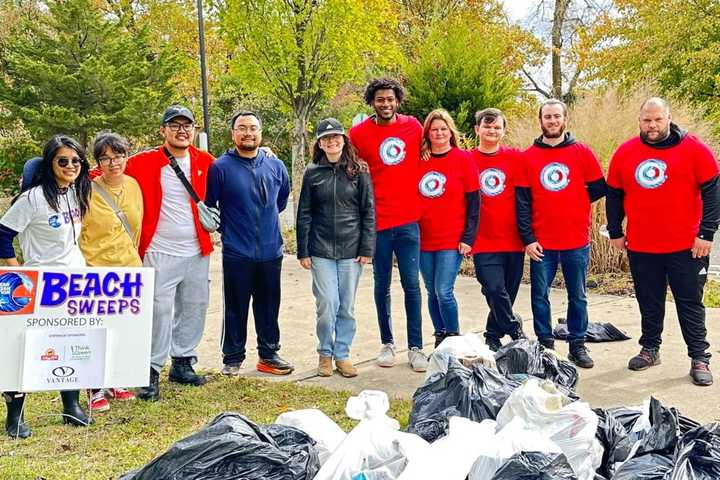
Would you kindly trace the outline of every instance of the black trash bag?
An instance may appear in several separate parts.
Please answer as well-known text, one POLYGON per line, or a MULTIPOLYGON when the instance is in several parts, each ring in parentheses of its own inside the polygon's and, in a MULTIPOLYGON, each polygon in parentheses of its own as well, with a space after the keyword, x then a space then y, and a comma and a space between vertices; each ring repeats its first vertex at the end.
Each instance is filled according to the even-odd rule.
POLYGON ((455 357, 448 357, 448 373, 431 376, 413 395, 413 406, 410 414, 407 431, 419 435, 427 441, 432 442, 447 434, 450 416, 459 416, 478 422, 487 419, 495 419, 499 411, 514 389, 522 384, 520 380, 504 376, 498 372, 481 364, 473 364, 472 368, 464 367, 455 357))
POLYGON ((562 360, 554 354, 544 350, 538 342, 525 339, 520 339, 509 343, 501 348, 495 355, 498 370, 504 374, 527 374, 551 381, 557 385, 562 393, 575 401, 579 398, 574 392, 578 379, 577 369, 568 361, 562 360))
POLYGON ((677 446, 676 453, 675 465, 667 480, 715 480, 720 479, 720 423, 715 422, 690 431, 682 437, 677 446))
POLYGON ((629 433, 639 417, 641 416, 642 412, 637 409, 633 409, 625 407, 613 407, 606 410, 608 413, 612 414, 614 418, 620 422, 628 433, 629 433))
POLYGON ((616 447, 623 439, 627 437, 628 433, 622 423, 610 412, 600 408, 592 409, 598 417, 598 425, 596 433, 596 437, 602 445, 604 450, 601 465, 598 469, 597 472, 605 477, 610 478, 612 471, 612 467, 615 462, 615 451, 616 447))
MULTIPOLYGON (((610 323, 599 323, 589 322, 587 327, 586 340, 588 342, 594 343, 618 341, 623 341, 631 338, 627 334, 610 323)), ((560 323, 553 329, 553 335, 556 339, 563 340, 567 340, 569 335, 568 327, 566 323, 560 323)))
POLYGON ((491 480, 577 480, 577 477, 568 462, 564 454, 560 453, 528 452, 523 452, 512 455, 500 468, 499 466, 491 480))
POLYGON ((315 441, 305 433, 292 427, 278 425, 258 426, 242 415, 230 412, 225 412, 217 416, 201 430, 173 444, 169 450, 138 470, 124 475, 121 480, 232 480, 241 478, 245 480, 312 480, 321 467, 315 441))
POLYGON ((697 428, 702 425, 698 422, 680 414, 678 411, 679 425, 681 435, 684 435, 690 431, 697 428))
POLYGON ((614 480, 663 480, 667 474, 671 471, 673 464, 673 460, 671 457, 655 453, 652 453, 632 458, 620 467, 611 478, 614 480))

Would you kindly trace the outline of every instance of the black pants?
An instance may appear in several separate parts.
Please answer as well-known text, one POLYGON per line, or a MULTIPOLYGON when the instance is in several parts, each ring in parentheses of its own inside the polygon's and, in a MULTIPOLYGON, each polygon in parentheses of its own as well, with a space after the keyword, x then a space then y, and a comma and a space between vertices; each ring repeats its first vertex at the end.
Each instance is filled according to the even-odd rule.
POLYGON ((636 295, 642 319, 641 321, 642 335, 639 341, 640 345, 649 349, 659 349, 661 342, 665 311, 665 302, 668 283, 673 294, 682 334, 688 349, 688 355, 694 359, 706 359, 711 356, 707 352, 709 345, 706 339, 705 310, 702 299, 709 265, 709 257, 693 259, 690 249, 678 252, 662 254, 643 253, 628 251, 628 257, 636 295))
POLYGON ((516 332, 520 327, 513 313, 513 305, 518 292, 522 277, 524 265, 524 252, 499 252, 495 253, 478 253, 473 256, 476 276, 482 287, 482 292, 485 297, 490 310, 487 320, 485 336, 500 339, 505 335, 516 332))
POLYGON ((249 305, 251 296, 259 356, 261 358, 270 358, 280 349, 278 320, 281 290, 280 273, 281 275, 282 258, 264 262, 228 258, 223 256, 224 324, 222 339, 223 360, 224 364, 240 363, 245 359, 249 305))

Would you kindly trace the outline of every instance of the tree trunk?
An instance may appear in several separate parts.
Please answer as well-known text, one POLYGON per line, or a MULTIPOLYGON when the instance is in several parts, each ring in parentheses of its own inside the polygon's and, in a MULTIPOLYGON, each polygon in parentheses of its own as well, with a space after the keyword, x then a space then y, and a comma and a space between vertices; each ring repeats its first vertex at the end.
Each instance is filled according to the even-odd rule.
POLYGON ((291 170, 290 175, 292 183, 293 219, 297 218, 297 209, 301 188, 302 180, 306 163, 305 159, 306 143, 305 130, 308 120, 305 115, 296 112, 293 125, 291 144, 291 151, 292 155, 291 162, 291 170))
POLYGON ((567 11, 569 6, 570 0, 556 0, 555 3, 553 21, 551 35, 551 46, 552 50, 551 54, 552 68, 552 96, 558 99, 562 98, 562 81, 563 83, 561 58, 563 43, 562 33, 567 11))

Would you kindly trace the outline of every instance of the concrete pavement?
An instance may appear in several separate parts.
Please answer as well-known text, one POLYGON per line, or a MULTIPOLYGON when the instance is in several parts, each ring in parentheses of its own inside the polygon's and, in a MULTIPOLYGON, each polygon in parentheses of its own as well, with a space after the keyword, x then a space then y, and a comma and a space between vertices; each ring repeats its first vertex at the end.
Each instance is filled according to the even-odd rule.
MULTIPOLYGON (((281 312, 280 312, 282 356, 295 364, 296 371, 288 377, 275 377, 254 371, 257 354, 254 329, 251 321, 248 330, 248 357, 242 369, 242 375, 263 377, 276 381, 293 381, 338 390, 380 389, 395 397, 410 398, 424 379, 424 375, 413 372, 407 364, 405 322, 402 293, 396 269, 392 285, 394 338, 398 347, 397 366, 389 369, 378 368, 374 363, 380 344, 373 298, 372 266, 367 266, 360 283, 356 305, 357 331, 351 354, 359 369, 359 377, 346 379, 337 374, 327 379, 315 376, 317 361, 315 329, 315 311, 310 272, 303 270, 293 256, 286 256, 283 263, 281 312)), ((590 370, 581 370, 578 391, 582 398, 594 407, 603 407, 638 404, 652 394, 668 406, 676 406, 683 414, 702 422, 720 420, 720 369, 716 369, 716 385, 702 388, 692 385, 688 375, 689 363, 673 303, 668 303, 661 355, 663 364, 643 372, 630 372, 626 367, 628 359, 638 352, 637 340, 640 333, 638 308, 634 298, 599 295, 589 295, 589 321, 612 323, 629 334, 633 340, 588 345, 597 366, 590 370)), ((199 367, 217 372, 222 366, 219 344, 222 321, 222 293, 221 256, 219 250, 211 258, 211 296, 204 338, 199 349, 199 367)), ((482 332, 488 310, 476 279, 459 276, 456 286, 462 332, 482 332)), ((712 352, 717 355, 720 338, 720 309, 707 309, 707 323, 712 352)), ((522 285, 515 308, 525 320, 524 330, 532 334, 529 286, 522 285)), ((550 293, 554 319, 566 315, 565 290, 554 290, 550 293)), ((432 329, 423 292, 423 328, 426 353, 431 353, 433 344, 432 329)), ((558 341, 558 352, 567 355, 567 345, 558 341)))

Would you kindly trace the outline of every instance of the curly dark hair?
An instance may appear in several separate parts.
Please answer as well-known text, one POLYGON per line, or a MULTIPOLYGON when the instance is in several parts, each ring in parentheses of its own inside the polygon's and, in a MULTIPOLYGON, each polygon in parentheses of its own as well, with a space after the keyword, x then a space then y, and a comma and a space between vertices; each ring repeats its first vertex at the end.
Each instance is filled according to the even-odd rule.
POLYGON ((378 90, 392 89, 394 92, 398 103, 402 103, 405 93, 403 88, 400 83, 396 80, 388 78, 378 78, 371 81, 366 88, 364 95, 365 104, 371 105, 378 90))

